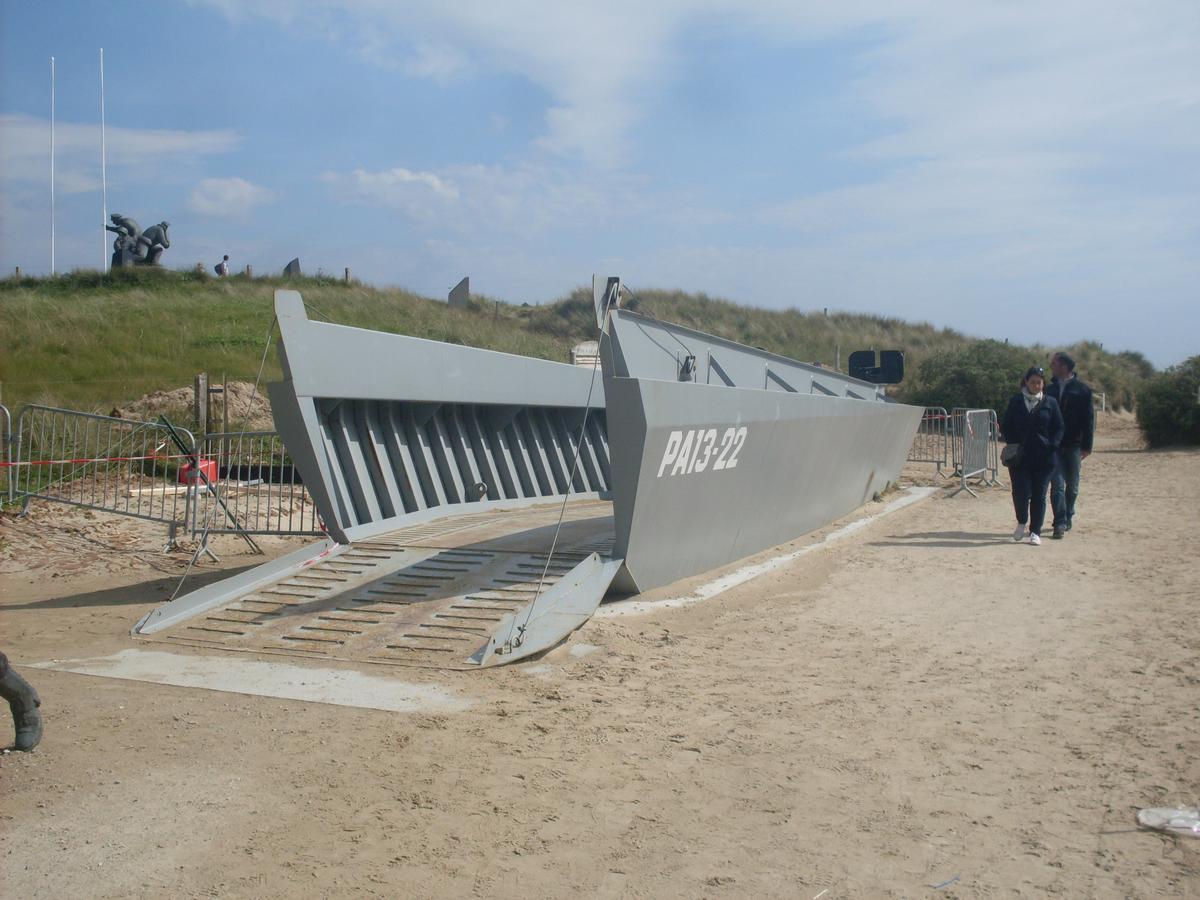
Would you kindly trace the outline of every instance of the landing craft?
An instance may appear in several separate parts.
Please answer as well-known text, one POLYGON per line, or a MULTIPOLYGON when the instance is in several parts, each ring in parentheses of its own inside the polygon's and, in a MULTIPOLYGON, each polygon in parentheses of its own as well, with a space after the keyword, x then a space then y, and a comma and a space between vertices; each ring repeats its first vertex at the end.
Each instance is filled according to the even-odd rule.
POLYGON ((887 401, 882 385, 902 376, 902 358, 895 354, 851 360, 859 378, 799 362, 619 308, 620 280, 598 278, 594 285, 601 370, 308 320, 299 292, 276 291, 283 381, 269 387, 277 428, 319 511, 329 536, 317 544, 172 601, 147 615, 133 631, 156 639, 247 651, 456 668, 486 667, 543 652, 586 622, 606 596, 642 592, 731 562, 809 532, 863 504, 898 478, 923 409, 887 401))

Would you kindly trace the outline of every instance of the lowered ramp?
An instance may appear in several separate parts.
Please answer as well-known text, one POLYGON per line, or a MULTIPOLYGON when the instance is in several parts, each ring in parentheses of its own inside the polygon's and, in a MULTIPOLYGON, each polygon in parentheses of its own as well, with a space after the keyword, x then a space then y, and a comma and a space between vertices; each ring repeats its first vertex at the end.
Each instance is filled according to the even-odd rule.
POLYGON ((396 530, 348 545, 320 544, 285 559, 270 572, 253 571, 186 596, 150 613, 133 631, 149 640, 237 651, 352 661, 458 669, 482 668, 539 653, 557 644, 593 615, 621 564, 610 556, 614 534, 610 503, 586 499, 568 504, 553 556, 549 556, 561 504, 468 513, 396 530))

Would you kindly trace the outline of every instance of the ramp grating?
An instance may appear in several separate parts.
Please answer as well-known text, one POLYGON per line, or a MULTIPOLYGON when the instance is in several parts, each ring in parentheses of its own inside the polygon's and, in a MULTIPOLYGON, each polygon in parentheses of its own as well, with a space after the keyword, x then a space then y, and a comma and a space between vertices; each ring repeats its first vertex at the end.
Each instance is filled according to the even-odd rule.
POLYGON ((592 545, 612 546, 612 524, 608 503, 589 501, 572 505, 553 560, 547 554, 557 510, 543 508, 503 513, 489 511, 403 529, 352 546, 348 550, 147 638, 221 649, 318 658, 446 668, 475 668, 466 661, 509 616, 523 610, 539 592, 548 590, 592 552, 592 545))

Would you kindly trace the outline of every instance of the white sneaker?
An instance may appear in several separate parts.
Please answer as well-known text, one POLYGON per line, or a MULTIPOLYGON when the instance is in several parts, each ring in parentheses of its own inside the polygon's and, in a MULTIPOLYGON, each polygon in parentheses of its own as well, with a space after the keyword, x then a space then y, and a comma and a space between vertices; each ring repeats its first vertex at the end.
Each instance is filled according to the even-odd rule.
POLYGON ((1013 532, 1013 539, 1015 542, 1019 542, 1024 538, 1026 531, 1026 526, 1023 524, 1018 524, 1013 532))
POLYGON ((1029 539, 1029 544, 1036 546, 1040 546, 1041 542, 1040 536, 1035 533, 1031 533, 1029 539))

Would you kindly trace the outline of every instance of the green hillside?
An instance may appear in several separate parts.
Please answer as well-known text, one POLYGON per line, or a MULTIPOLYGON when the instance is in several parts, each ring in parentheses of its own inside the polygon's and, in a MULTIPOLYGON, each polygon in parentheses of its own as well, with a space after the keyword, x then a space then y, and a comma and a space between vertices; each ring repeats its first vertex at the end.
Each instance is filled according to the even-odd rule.
MULTIPOLYGON (((578 289, 562 300, 539 306, 517 305, 473 297, 471 310, 451 310, 444 302, 396 289, 381 289, 324 278, 216 278, 186 272, 137 270, 104 274, 84 272, 52 278, 0 281, 0 400, 11 409, 34 402, 103 412, 153 391, 190 385, 196 373, 207 371, 216 379, 254 381, 272 317, 272 292, 283 285, 301 290, 312 317, 358 326, 563 361, 575 343, 595 337, 590 290, 578 289)), ((901 398, 920 398, 919 363, 934 356, 968 352, 977 339, 926 324, 841 312, 767 311, 705 296, 671 291, 643 291, 626 303, 641 313, 676 322, 794 358, 832 365, 858 348, 898 348, 906 351, 909 377, 897 392, 901 398)), ((1138 386, 1154 370, 1138 352, 1111 353, 1085 341, 1071 347, 1088 382, 1108 393, 1110 405, 1131 406, 1138 386)), ((1045 364, 1050 347, 1013 348, 1010 357, 1045 364)), ((274 352, 265 368, 268 381, 280 375, 274 352)))

